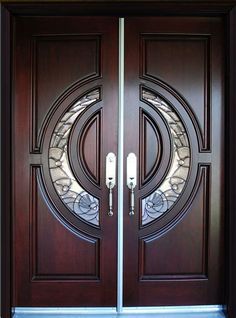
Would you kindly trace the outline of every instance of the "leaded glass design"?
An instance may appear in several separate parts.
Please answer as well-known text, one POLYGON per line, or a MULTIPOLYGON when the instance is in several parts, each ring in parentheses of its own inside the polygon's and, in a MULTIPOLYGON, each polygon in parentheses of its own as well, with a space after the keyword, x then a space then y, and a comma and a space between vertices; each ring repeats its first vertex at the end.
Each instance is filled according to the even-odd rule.
POLYGON ((142 200, 142 225, 145 225, 158 218, 168 211, 178 199, 183 191, 189 174, 191 154, 189 144, 189 142, 186 130, 178 114, 173 107, 169 105, 155 94, 147 89, 142 89, 142 98, 152 104, 156 109, 159 112, 163 115, 170 130, 171 134, 173 148, 172 150, 173 154, 169 172, 164 180, 154 192, 142 200))
POLYGON ((56 191, 62 201, 75 215, 84 220, 95 225, 99 225, 99 200, 85 191, 75 178, 71 170, 69 162, 67 148, 71 129, 77 118, 86 107, 99 100, 100 96, 100 91, 96 89, 81 98, 61 116, 54 130, 50 141, 49 158, 49 164, 50 174, 56 191))

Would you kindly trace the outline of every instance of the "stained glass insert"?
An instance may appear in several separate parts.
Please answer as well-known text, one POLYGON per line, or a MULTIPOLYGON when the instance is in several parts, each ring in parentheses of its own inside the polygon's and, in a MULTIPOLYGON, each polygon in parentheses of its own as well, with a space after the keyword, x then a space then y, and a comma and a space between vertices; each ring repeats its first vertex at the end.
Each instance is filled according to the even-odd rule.
POLYGON ((167 213, 179 198, 184 189, 189 174, 191 154, 190 149, 189 142, 186 130, 178 114, 173 107, 168 104, 151 91, 143 88, 142 93, 143 99, 149 102, 155 107, 157 111, 161 113, 170 129, 173 148, 172 150, 173 154, 169 172, 164 180, 154 192, 142 200, 142 225, 146 225, 166 213, 167 213))
POLYGON ((99 225, 99 200, 85 191, 75 178, 71 170, 68 157, 68 142, 72 126, 82 111, 86 109, 86 107, 99 100, 100 96, 100 91, 96 89, 81 98, 71 107, 68 110, 59 120, 53 132, 50 143, 49 156, 49 166, 51 178, 56 191, 62 201, 70 211, 78 217, 86 221, 95 225, 99 225))

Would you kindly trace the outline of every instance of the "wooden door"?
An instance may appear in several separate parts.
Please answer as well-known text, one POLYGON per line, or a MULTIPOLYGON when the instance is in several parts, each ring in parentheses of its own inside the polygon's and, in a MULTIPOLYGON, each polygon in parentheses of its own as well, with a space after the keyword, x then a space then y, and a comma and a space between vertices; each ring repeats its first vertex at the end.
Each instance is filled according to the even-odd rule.
POLYGON ((113 205, 114 213, 113 217, 108 217, 108 190, 105 183, 105 158, 108 152, 117 153, 117 108, 118 92, 117 85, 118 71, 118 22, 118 18, 60 17, 16 18, 15 22, 13 68, 14 79, 13 96, 13 183, 14 187, 13 246, 13 306, 116 306, 117 222, 117 194, 114 188, 113 205))
MULTIPOLYGON (((13 306, 116 306, 117 270, 117 186, 113 190, 113 217, 108 216, 108 191, 105 181, 105 166, 106 156, 110 151, 117 155, 118 121, 118 19, 99 17, 17 17, 14 24, 13 87, 13 242, 13 306)), ((126 159, 129 153, 136 154, 138 162, 137 176, 138 183, 134 190, 135 206, 133 215, 129 215, 130 191, 124 182, 124 306, 139 306, 219 304, 224 303, 224 263, 223 148, 223 56, 222 21, 217 18, 160 17, 156 18, 127 18, 125 24, 125 69, 124 166, 126 171, 126 159)))
POLYGON ((224 90, 222 20, 215 18, 160 17, 158 18, 128 18, 125 23, 125 151, 124 165, 129 153, 135 153, 138 159, 138 184, 135 189, 135 215, 129 216, 130 191, 124 184, 124 306, 135 306, 219 304, 224 303, 224 257, 223 246, 224 236, 223 231, 224 225, 223 140, 223 91, 224 90))

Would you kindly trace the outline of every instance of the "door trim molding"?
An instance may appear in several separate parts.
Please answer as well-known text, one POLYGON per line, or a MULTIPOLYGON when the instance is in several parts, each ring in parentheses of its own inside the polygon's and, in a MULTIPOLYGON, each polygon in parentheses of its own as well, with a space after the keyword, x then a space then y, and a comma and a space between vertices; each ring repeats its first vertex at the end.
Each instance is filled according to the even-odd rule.
POLYGON ((11 64, 11 56, 12 52, 11 35, 15 16, 24 15, 30 16, 45 15, 93 15, 127 16, 134 15, 168 15, 172 16, 179 15, 210 16, 217 17, 223 17, 225 21, 226 49, 227 64, 225 90, 226 88, 226 125, 227 129, 226 134, 226 176, 225 180, 226 192, 226 225, 229 229, 226 239, 227 245, 226 272, 228 272, 225 302, 227 314, 229 318, 234 318, 236 315, 236 274, 235 270, 236 266, 236 205, 235 201, 236 193, 235 181, 236 173, 236 147, 230 147, 230 145, 234 145, 236 136, 236 89, 236 62, 235 58, 236 54, 236 1, 228 0, 223 1, 219 0, 204 1, 200 0, 186 1, 179 0, 176 6, 176 1, 164 0, 154 1, 156 0, 113 0, 112 2, 108 0, 95 0, 91 1, 83 0, 76 2, 60 2, 11 3, 7 1, 3 1, 1 5, 1 101, 2 108, 1 119, 1 125, 2 129, 1 140, 2 149, 1 156, 1 250, 2 257, 1 270, 1 298, 2 302, 1 311, 2 318, 11 318, 12 295, 11 284, 11 268, 12 264, 11 253, 11 198, 12 188, 10 170, 11 172, 11 136, 10 132, 11 122, 11 87, 12 83, 11 64))

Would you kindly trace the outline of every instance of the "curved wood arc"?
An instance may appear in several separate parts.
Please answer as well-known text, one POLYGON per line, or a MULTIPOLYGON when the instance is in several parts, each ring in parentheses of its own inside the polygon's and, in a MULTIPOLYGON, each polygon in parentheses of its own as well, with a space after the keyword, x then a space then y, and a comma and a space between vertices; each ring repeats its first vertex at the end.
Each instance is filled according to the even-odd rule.
POLYGON ((69 153, 69 157, 71 168, 74 174, 77 179, 84 187, 87 191, 92 192, 95 196, 100 197, 101 187, 100 173, 101 163, 101 155, 102 137, 101 132, 103 128, 102 124, 103 118, 102 106, 100 102, 98 102, 87 109, 87 111, 81 114, 75 122, 70 135, 68 149, 69 153), (91 126, 94 125, 93 138, 90 134, 90 143, 87 138, 88 132, 91 133, 91 126), (89 171, 89 166, 93 168, 98 178, 95 178, 89 171), (89 155, 89 159, 85 159, 86 154, 89 155), (95 163, 98 165, 95 168, 95 163), (89 160, 89 163, 85 161, 89 160))
POLYGON ((91 179, 98 185, 100 184, 100 159, 101 161, 100 154, 101 140, 100 131, 100 112, 96 114, 89 120, 84 128, 83 132, 82 132, 80 140, 78 140, 78 147, 77 151, 78 157, 81 156, 81 162, 83 167, 86 172, 87 176, 91 179))
MULTIPOLYGON (((159 113, 150 105, 145 101, 141 101, 140 108, 140 119, 143 113, 151 119, 152 123, 156 129, 154 131, 154 135, 156 130, 158 134, 159 143, 159 147, 160 151, 156 158, 153 158, 154 166, 146 182, 142 182, 143 177, 144 173, 139 175, 140 182, 140 187, 136 191, 139 197, 144 197, 147 195, 160 184, 167 174, 170 167, 172 155, 172 141, 170 136, 171 134, 170 130, 163 117, 161 113, 159 113)), ((145 146, 144 139, 142 134, 143 126, 141 120, 139 119, 141 123, 139 141, 139 163, 140 167, 139 171, 144 170, 145 150, 145 146)))
POLYGON ((140 113, 140 165, 141 163, 140 171, 142 172, 141 179, 141 187, 150 180, 158 168, 162 155, 162 147, 163 149, 161 137, 158 127, 149 115, 142 110, 140 113))

